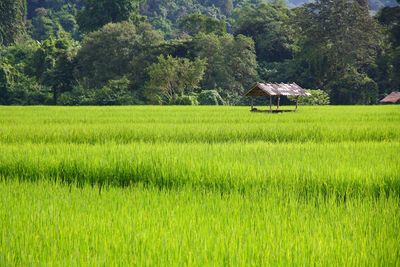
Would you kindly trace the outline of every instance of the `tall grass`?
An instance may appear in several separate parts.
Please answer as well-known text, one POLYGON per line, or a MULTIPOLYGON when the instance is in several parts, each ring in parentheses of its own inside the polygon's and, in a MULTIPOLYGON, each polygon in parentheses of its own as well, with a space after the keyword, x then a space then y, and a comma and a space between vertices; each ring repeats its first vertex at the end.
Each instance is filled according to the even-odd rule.
POLYGON ((234 193, 223 195, 183 188, 179 190, 166 190, 131 188, 127 189, 109 188, 100 195, 90 187, 71 188, 48 182, 40 182, 33 184, 14 182, 0 182, 0 266, 48 265, 71 266, 286 266, 395 266, 399 265, 400 213, 398 198, 355 198, 347 201, 345 205, 337 203, 336 199, 330 198, 320 201, 316 199, 306 203, 300 202, 294 197, 273 191, 268 194, 244 194, 234 193))
POLYGON ((317 144, 313 143, 297 144, 240 143, 207 145, 195 143, 191 144, 160 143, 154 144, 138 143, 127 145, 116 144, 94 145, 71 144, 55 145, 26 144, 22 145, 0 145, 0 176, 33 181, 41 179, 49 179, 68 183, 81 184, 124 186, 139 184, 160 187, 180 187, 189 186, 223 191, 268 190, 274 189, 291 190, 300 194, 334 194, 351 196, 353 195, 400 194, 400 174, 398 166, 400 165, 400 142, 382 143, 335 143, 317 144))
POLYGON ((250 113, 247 108, 225 107, 0 107, 0 266, 52 265, 63 266, 285 266, 333 265, 338 266, 398 266, 400 261, 400 110, 398 106, 379 107, 302 107, 298 113, 273 115, 250 113))
POLYGON ((135 142, 215 143, 226 142, 335 142, 349 141, 355 142, 400 140, 400 116, 399 107, 388 107, 333 107, 303 108, 300 112, 291 114, 281 114, 270 116, 263 114, 252 114, 245 108, 221 107, 217 108, 205 107, 142 107, 128 108, 124 107, 100 108, 96 107, 80 108, 50 108, 46 107, 28 108, 10 108, 0 107, 0 143, 64 143, 95 144, 112 142, 123 144, 135 142))

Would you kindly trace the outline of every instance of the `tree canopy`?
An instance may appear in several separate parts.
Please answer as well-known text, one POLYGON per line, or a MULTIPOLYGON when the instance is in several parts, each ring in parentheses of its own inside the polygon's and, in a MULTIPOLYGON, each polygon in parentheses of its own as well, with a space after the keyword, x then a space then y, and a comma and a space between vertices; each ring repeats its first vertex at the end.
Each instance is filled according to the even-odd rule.
POLYGON ((306 88, 318 88, 330 96, 332 104, 374 104, 389 92, 400 88, 400 7, 394 0, 314 0, 188 0, 26 0, 3 0, 0 4, 1 17, 0 27, 0 104, 35 104, 97 105, 147 104, 201 104, 208 103, 236 105, 244 104, 242 95, 254 82, 296 82, 306 88))

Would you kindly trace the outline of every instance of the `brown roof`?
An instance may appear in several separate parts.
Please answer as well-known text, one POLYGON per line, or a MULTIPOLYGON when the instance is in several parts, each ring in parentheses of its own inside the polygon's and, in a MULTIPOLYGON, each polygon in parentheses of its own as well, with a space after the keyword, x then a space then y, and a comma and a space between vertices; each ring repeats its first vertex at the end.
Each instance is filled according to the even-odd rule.
POLYGON ((252 87, 245 95, 246 96, 311 96, 311 94, 306 92, 305 90, 295 83, 289 84, 285 84, 281 83, 277 84, 271 83, 258 83, 252 87))
POLYGON ((391 94, 387 96, 382 100, 379 102, 384 103, 400 103, 400 92, 392 92, 391 94))

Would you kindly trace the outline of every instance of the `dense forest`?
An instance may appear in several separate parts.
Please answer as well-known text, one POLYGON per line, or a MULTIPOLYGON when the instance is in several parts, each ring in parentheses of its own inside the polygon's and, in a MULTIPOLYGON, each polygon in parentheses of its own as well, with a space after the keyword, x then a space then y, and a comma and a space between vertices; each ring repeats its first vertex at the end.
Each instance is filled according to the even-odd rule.
POLYGON ((321 89, 329 95, 332 104, 374 104, 387 93, 400 88, 400 8, 394 0, 319 0, 313 1, 291 0, 287 3, 282 0, 41 0, 1 0, 0 8, 0 105, 127 105, 131 104, 238 105, 246 103, 241 94, 257 81, 280 82, 295 82, 309 89, 321 89))

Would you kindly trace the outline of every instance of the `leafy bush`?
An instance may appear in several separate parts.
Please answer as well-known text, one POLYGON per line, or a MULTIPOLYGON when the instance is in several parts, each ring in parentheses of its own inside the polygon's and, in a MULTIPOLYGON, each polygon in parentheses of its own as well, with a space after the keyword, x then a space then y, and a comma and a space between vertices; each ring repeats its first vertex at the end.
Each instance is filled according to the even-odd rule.
POLYGON ((94 105, 94 99, 95 91, 90 89, 86 89, 80 85, 74 87, 72 91, 64 93, 60 96, 59 100, 59 104, 62 105, 69 106, 90 105, 94 105))
MULTIPOLYGON (((307 92, 311 94, 311 96, 309 97, 300 97, 299 100, 299 104, 302 105, 316 106, 317 105, 329 105, 330 103, 330 99, 329 94, 322 90, 316 89, 314 90, 306 90, 307 92)), ((288 98, 292 101, 296 101, 294 97, 290 97, 288 98)))
POLYGON ((99 90, 95 90, 94 99, 96 105, 127 105, 134 104, 134 98, 132 94, 129 90, 129 80, 125 77, 118 80, 113 80, 109 81, 106 85, 99 90))
POLYGON ((329 84, 329 88, 331 89, 331 98, 334 103, 348 105, 356 105, 373 104, 377 102, 378 96, 378 87, 377 83, 365 74, 361 73, 354 69, 350 69, 339 79, 334 81, 329 84))
POLYGON ((53 98, 51 93, 50 88, 44 86, 38 83, 34 78, 26 76, 21 74, 11 87, 9 98, 9 103, 13 105, 48 105, 53 102, 53 98))
POLYGON ((0 104, 17 105, 32 105, 47 104, 51 103, 52 99, 50 92, 50 89, 38 83, 35 78, 26 76, 13 67, 9 64, 5 62, 0 63, 0 104))
POLYGON ((193 95, 187 96, 189 95, 184 95, 176 98, 171 104, 177 105, 192 106, 199 105, 199 103, 197 98, 198 97, 193 95))
POLYGON ((198 101, 200 105, 212 105, 216 106, 220 105, 224 105, 224 101, 218 92, 219 91, 213 90, 203 90, 198 96, 198 101))
POLYGON ((108 83, 100 89, 86 89, 81 86, 77 86, 70 92, 64 93, 60 98, 59 103, 62 105, 68 105, 72 106, 81 105, 129 105, 136 104, 135 98, 133 94, 129 91, 129 80, 125 77, 118 80, 114 80, 108 81, 108 83))

